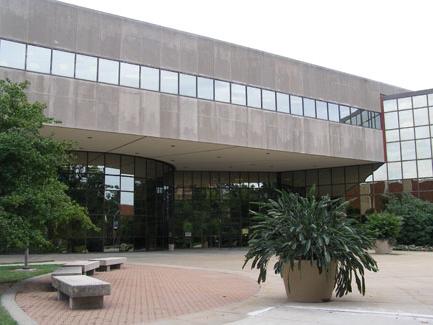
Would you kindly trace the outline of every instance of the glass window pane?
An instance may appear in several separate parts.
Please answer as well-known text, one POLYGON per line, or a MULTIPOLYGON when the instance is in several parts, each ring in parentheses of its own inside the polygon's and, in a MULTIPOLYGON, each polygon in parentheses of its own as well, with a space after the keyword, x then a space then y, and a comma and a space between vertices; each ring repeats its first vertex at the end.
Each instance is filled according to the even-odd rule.
POLYGON ((328 116, 327 103, 322 101, 316 101, 316 112, 317 118, 327 120, 328 118, 328 116))
POLYGON ((282 93, 278 93, 277 91, 277 110, 281 112, 290 113, 290 106, 289 95, 282 93))
POLYGON ((414 108, 419 107, 423 107, 427 106, 427 96, 425 95, 419 95, 421 96, 416 96, 412 97, 413 105, 414 108))
POLYGON ((132 177, 123 177, 122 175, 121 180, 121 190, 128 191, 133 191, 134 189, 134 178, 132 177))
POLYGON ((291 94, 290 98, 291 114, 298 115, 303 115, 302 100, 302 98, 297 96, 292 96, 291 94))
POLYGON ((304 112, 304 116, 313 117, 315 118, 316 117, 315 110, 315 101, 311 99, 307 98, 303 98, 304 112))
POLYGON ((424 139, 420 140, 416 140, 416 151, 417 159, 420 159, 431 158, 431 148, 430 139, 424 139))
POLYGON ((399 113, 399 117, 400 127, 408 127, 413 126, 413 117, 412 110, 407 110, 405 111, 400 111, 399 113))
POLYGON ((96 81, 97 71, 97 58, 83 55, 76 54, 76 68, 75 77, 81 79, 87 80, 96 81))
POLYGON ((403 174, 403 178, 405 179, 416 178, 417 176, 417 170, 416 161, 404 161, 406 162, 402 162, 403 174))
POLYGON ((178 92, 178 73, 176 72, 161 70, 161 91, 164 92, 173 94, 177 94, 178 92))
POLYGON ((399 162, 395 162, 393 163, 388 163, 388 178, 391 180, 397 179, 401 179, 402 178, 401 163, 399 162))
POLYGON ((429 124, 427 108, 423 108, 419 109, 415 109, 414 112, 414 124, 417 125, 425 125, 429 124))
POLYGON ((351 124, 354 125, 361 126, 362 124, 361 116, 362 110, 355 108, 352 107, 351 110, 351 124))
POLYGON ((179 90, 181 95, 193 97, 196 97, 196 77, 192 75, 184 74, 180 74, 179 79, 180 88, 179 90))
POLYGON ((55 50, 53 50, 52 67, 52 74, 63 76, 72 77, 74 77, 74 73, 75 55, 74 53, 67 52, 55 50))
POLYGON ((373 177, 374 181, 381 181, 386 180, 388 179, 387 172, 387 164, 385 164, 381 166, 373 173, 373 177))
POLYGON ((405 98, 399 98, 398 101, 398 109, 400 110, 413 108, 412 107, 411 97, 407 97, 405 98))
POLYGON ((428 177, 432 177, 432 160, 430 159, 426 160, 419 160, 417 161, 418 171, 418 176, 419 178, 428 177))
POLYGON ((230 84, 227 82, 222 81, 218 80, 215 80, 215 100, 217 101, 226 102, 230 102, 230 84))
POLYGON ((412 141, 402 141, 401 144, 401 154, 402 160, 412 160, 416 159, 415 150, 415 143, 412 139, 412 141))
POLYGON ((426 138, 430 137, 430 133, 429 128, 428 126, 423 126, 419 127, 416 127, 415 130, 415 136, 417 139, 426 138))
POLYGON ((400 139, 399 135, 399 131, 398 129, 396 130, 392 130, 384 132, 386 133, 386 140, 387 142, 398 141, 400 139))
POLYGON ((99 59, 98 80, 100 82, 108 83, 113 84, 118 84, 119 80, 119 62, 111 60, 103 59, 99 59))
POLYGON ((400 143, 398 142, 394 142, 396 143, 389 143, 386 145, 387 153, 387 160, 390 161, 397 161, 401 160, 400 151, 400 143))
POLYGON ((340 105, 340 122, 343 123, 349 124, 351 123, 350 116, 350 107, 342 105, 340 105))
POLYGON ((138 88, 139 86, 139 66, 137 65, 129 64, 125 63, 121 63, 120 70, 120 85, 121 85, 138 88))
POLYGON ((433 94, 428 94, 428 104, 429 106, 433 106, 433 94))
POLYGON ((376 129, 380 130, 382 129, 381 122, 381 114, 377 112, 371 112, 373 115, 373 123, 372 127, 376 129))
POLYGON ((20 69, 24 69, 25 65, 25 44, 18 43, 4 40, 0 40, 0 65, 3 66, 20 69))
POLYGON ((405 129, 400 129, 400 136, 401 140, 410 140, 414 139, 414 128, 403 128, 405 129))
POLYGON ((51 50, 46 48, 39 47, 28 45, 27 50, 27 67, 26 65, 27 70, 32 71, 44 73, 50 73, 51 57, 51 50))
POLYGON ((246 105, 246 89, 244 85, 241 85, 232 83, 231 86, 231 102, 234 104, 242 105, 246 105))
POLYGON ((383 102, 384 108, 384 112, 394 111, 397 110, 397 100, 395 99, 391 99, 393 100, 386 100, 383 102))
POLYGON ((367 127, 371 127, 371 121, 370 112, 366 110, 362 110, 362 126, 367 127))
POLYGON ((159 69, 152 68, 141 66, 141 81, 140 79, 141 84, 141 88, 144 89, 156 91, 159 91, 159 69))
POLYGON ((213 100, 213 80, 208 78, 198 77, 198 97, 201 98, 206 99, 213 100))
POLYGON ((273 111, 275 111, 275 93, 274 91, 266 90, 263 89, 262 92, 263 104, 263 108, 266 109, 273 111))
POLYGON ((251 87, 247 87, 247 106, 251 107, 260 108, 261 108, 261 91, 259 88, 251 87))
POLYGON ((329 120, 337 122, 339 122, 339 110, 338 105, 332 103, 328 103, 328 106, 329 120))

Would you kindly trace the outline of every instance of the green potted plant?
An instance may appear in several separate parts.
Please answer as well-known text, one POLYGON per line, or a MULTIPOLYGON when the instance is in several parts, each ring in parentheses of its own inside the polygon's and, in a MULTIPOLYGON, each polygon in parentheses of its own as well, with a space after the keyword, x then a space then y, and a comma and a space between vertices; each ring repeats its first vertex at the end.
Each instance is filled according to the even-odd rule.
POLYGON ((402 222, 400 217, 388 212, 384 212, 380 213, 374 213, 367 216, 367 228, 369 229, 376 240, 375 243, 375 252, 378 254, 388 254, 392 252, 392 247, 395 241, 399 234, 401 227, 402 222))
POLYGON ((283 191, 278 191, 278 196, 275 200, 269 199, 265 202, 259 204, 257 211, 252 211, 253 225, 250 232, 249 249, 245 257, 244 268, 248 261, 252 260, 251 268, 259 269, 258 283, 265 282, 268 264, 273 256, 278 257, 274 266, 275 273, 282 276, 289 300, 303 302, 315 302, 330 301, 334 287, 338 298, 352 291, 352 279, 354 279, 360 293, 365 294, 365 282, 364 278, 365 270, 378 271, 377 265, 373 258, 368 254, 367 249, 372 247, 372 239, 352 220, 347 218, 345 213, 348 203, 340 199, 331 199, 328 195, 317 199, 312 188, 306 197, 283 191))

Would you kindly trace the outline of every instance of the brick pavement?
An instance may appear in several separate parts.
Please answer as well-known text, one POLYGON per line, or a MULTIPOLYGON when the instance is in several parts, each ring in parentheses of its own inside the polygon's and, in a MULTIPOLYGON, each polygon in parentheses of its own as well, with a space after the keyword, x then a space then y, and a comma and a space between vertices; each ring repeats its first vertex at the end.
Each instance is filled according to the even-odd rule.
POLYGON ((108 282, 112 284, 112 295, 104 297, 104 309, 96 310, 70 310, 65 302, 56 300, 56 293, 50 289, 50 280, 49 276, 29 282, 21 293, 17 293, 16 302, 29 316, 40 324, 133 324, 146 323, 154 321, 207 310, 219 307, 224 305, 241 301, 257 293, 259 287, 254 280, 239 275, 209 271, 127 264, 122 269, 109 272, 96 273, 95 277, 108 282))

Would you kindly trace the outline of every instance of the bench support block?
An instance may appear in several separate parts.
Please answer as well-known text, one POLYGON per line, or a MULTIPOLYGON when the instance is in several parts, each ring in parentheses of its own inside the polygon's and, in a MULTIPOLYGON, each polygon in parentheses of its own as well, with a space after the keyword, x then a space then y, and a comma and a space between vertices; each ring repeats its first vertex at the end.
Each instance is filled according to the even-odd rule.
POLYGON ((98 309, 103 308, 103 296, 93 296, 91 297, 69 297, 69 305, 70 309, 98 309))
POLYGON ((65 301, 63 300, 67 300, 70 298, 67 295, 58 290, 57 291, 57 299, 63 301, 61 300, 65 301))

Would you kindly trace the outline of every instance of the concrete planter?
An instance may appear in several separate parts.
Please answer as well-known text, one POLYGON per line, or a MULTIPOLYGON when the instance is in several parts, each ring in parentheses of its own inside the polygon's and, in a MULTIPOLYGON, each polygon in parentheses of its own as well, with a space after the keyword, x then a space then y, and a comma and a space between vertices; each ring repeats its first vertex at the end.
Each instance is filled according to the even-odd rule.
POLYGON ((290 301, 299 302, 325 302, 331 300, 332 294, 336 281, 337 262, 332 262, 328 272, 324 271, 319 274, 318 268, 313 264, 312 266, 309 261, 301 261, 301 269, 298 268, 298 263, 296 262, 293 269, 290 268, 290 264, 285 264, 283 268, 282 273, 284 283, 287 296, 290 301))
POLYGON ((379 240, 379 239, 375 241, 375 253, 378 254, 388 254, 392 253, 392 245, 389 240, 379 240))

